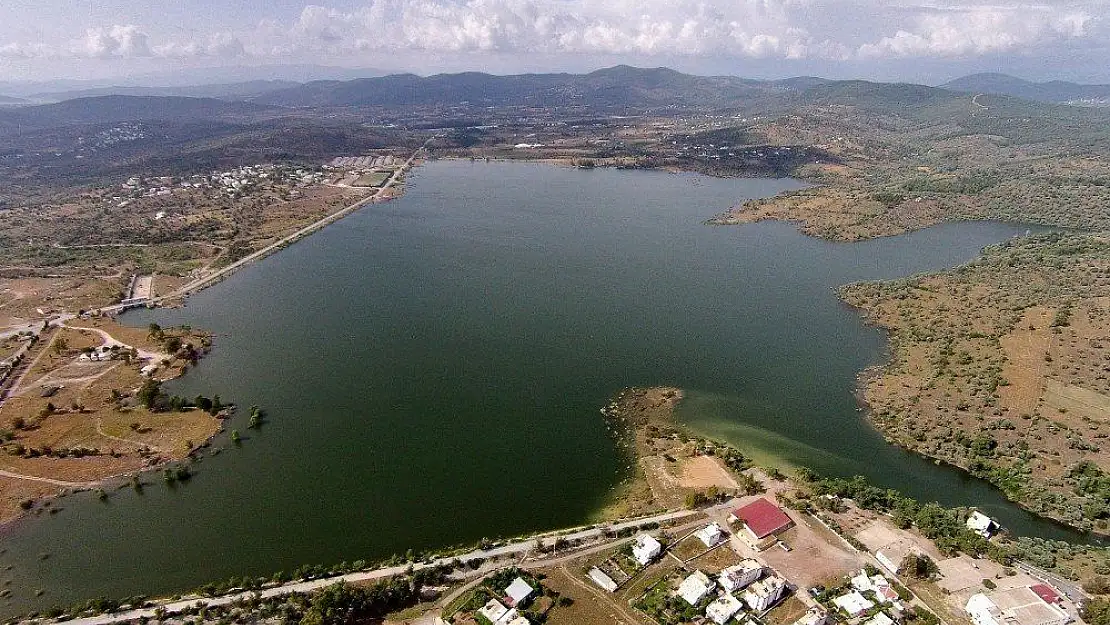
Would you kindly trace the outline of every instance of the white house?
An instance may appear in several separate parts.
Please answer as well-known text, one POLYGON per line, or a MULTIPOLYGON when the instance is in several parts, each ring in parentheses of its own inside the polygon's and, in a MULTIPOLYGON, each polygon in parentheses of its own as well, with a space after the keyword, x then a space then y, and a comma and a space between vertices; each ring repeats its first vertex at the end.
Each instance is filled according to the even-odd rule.
POLYGON ((703 542, 708 547, 712 547, 719 543, 723 536, 723 531, 718 524, 714 522, 696 532, 695 536, 703 542))
POLYGON ((861 595, 858 591, 854 590, 833 600, 833 604, 842 609, 851 617, 855 617, 874 607, 875 604, 861 595))
POLYGON ((787 585, 785 580, 776 574, 772 574, 765 578, 751 584, 745 591, 743 595, 744 601, 752 611, 760 612, 765 611, 774 605, 786 592, 787 585))
POLYGON ((738 612, 742 609, 742 603, 730 594, 724 594, 709 605, 706 610, 706 616, 711 620, 719 625, 723 625, 738 612))
POLYGON ((495 621, 495 625, 531 625, 530 621, 525 617, 519 614, 516 609, 510 609, 500 620, 495 621))
POLYGON ((695 571, 682 582, 678 589, 678 595, 683 598, 686 602, 692 606, 696 605, 711 591, 715 588, 715 583, 704 573, 700 571, 695 571))
POLYGON ((508 609, 497 600, 491 599, 483 607, 478 610, 478 613, 487 619, 492 623, 495 623, 508 613, 508 609))
POLYGON ((1020 587, 1008 590, 995 592, 988 595, 980 593, 970 597, 964 609, 976 625, 1066 625, 1072 618, 1059 606, 1047 602, 1030 587, 1020 587))
POLYGON ((599 586, 609 592, 614 592, 617 590, 618 586, 612 578, 603 571, 596 567, 592 567, 588 572, 588 576, 599 586))
POLYGON ((520 577, 517 577, 504 591, 506 602, 509 606, 514 607, 519 605, 530 597, 534 591, 532 587, 520 577))
POLYGON ((733 592, 744 588, 756 581, 762 576, 763 566, 757 561, 749 558, 736 565, 723 569, 719 577, 719 582, 724 589, 729 592, 733 592))
POLYGON ((889 616, 882 612, 879 612, 862 624, 865 625, 894 625, 894 621, 889 616))
POLYGON ((640 534, 635 541, 632 548, 634 557, 640 565, 646 566, 662 553, 662 546, 660 542, 649 534, 640 534))
POLYGON ((966 526, 971 530, 988 539, 1001 527, 989 517, 978 511, 973 511, 966 521, 966 526))
POLYGON ((793 625, 826 625, 830 620, 827 612, 823 609, 819 607, 809 609, 802 617, 795 621, 793 625))

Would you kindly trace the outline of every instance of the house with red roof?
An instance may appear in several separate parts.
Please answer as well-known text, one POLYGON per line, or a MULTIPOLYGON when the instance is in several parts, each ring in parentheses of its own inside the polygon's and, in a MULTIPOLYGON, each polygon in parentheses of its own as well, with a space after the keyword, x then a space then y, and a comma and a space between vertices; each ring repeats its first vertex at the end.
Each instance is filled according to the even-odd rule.
POLYGON ((744 532, 738 532, 747 542, 757 549, 764 549, 773 544, 777 540, 777 536, 795 525, 794 521, 778 506, 765 498, 760 498, 733 511, 730 517, 731 522, 743 523, 744 532))

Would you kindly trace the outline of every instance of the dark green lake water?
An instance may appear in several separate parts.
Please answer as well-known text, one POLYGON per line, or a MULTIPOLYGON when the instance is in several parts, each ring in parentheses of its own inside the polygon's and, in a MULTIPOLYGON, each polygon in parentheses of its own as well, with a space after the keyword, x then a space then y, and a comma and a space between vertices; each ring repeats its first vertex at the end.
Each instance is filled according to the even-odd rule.
POLYGON ((834 286, 858 280, 896 277, 965 263, 986 245, 1026 232, 1024 227, 991 223, 953 224, 860 244, 834 244, 802 236, 788 223, 710 228, 702 220, 746 199, 800 187, 792 180, 725 180, 650 172, 563 169, 536 165, 433 162, 413 173, 404 198, 368 208, 198 294, 184 308, 129 314, 128 323, 189 324, 216 332, 216 350, 169 391, 189 396, 202 393, 268 409, 271 422, 260 431, 247 431, 243 413, 231 423, 246 435, 243 445, 202 460, 192 481, 170 489, 154 476, 141 496, 126 488, 103 503, 85 494, 62 499, 63 513, 19 522, 4 535, 0 578, 12 580, 13 597, 0 604, 4 615, 88 598, 177 592, 232 575, 266 575, 307 563, 332 563, 584 523, 599 509, 625 471, 597 409, 625 386, 668 384, 690 389, 680 417, 699 429, 770 457, 845 475, 860 473, 919 498, 981 507, 1018 532, 1065 538, 1072 535, 1005 502, 995 488, 888 446, 857 412, 853 391, 858 371, 883 359, 885 338, 835 298, 834 286))

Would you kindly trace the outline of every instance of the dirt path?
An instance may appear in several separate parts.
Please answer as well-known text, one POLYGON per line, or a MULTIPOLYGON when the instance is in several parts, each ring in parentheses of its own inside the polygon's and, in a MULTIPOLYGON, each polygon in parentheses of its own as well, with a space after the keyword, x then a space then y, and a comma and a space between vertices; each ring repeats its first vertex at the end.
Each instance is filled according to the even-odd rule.
POLYGON ((67 488, 89 488, 95 486, 98 482, 70 482, 35 476, 31 476, 12 472, 0 469, 0 477, 2 477, 40 482, 67 488))
POLYGON ((642 625, 645 621, 636 617, 628 612, 626 608, 617 601, 614 600, 612 596, 592 587, 579 579, 568 571, 565 564, 559 567, 558 571, 563 577, 574 585, 591 594, 614 609, 630 624, 638 623, 642 625))
POLYGON ((148 359, 154 362, 161 362, 162 360, 171 359, 172 355, 156 352, 152 352, 134 347, 124 343, 114 338, 107 332, 99 328, 82 326, 72 326, 63 324, 61 327, 79 331, 89 331, 99 334, 105 342, 105 346, 110 347, 115 346, 121 349, 130 350, 134 350, 138 355, 140 359, 148 359))

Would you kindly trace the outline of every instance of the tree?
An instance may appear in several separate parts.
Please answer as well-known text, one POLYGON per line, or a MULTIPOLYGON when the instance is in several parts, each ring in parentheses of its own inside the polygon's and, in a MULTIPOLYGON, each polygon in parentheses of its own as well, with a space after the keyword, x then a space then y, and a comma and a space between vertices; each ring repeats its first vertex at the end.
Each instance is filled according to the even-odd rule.
POLYGON ((136 398, 140 404, 147 409, 154 410, 157 405, 158 400, 161 394, 161 383, 152 379, 147 379, 136 395, 136 398))
POLYGON ((148 327, 148 338, 153 341, 162 341, 164 338, 164 332, 160 325, 156 323, 150 323, 148 327))
POLYGON ((933 560, 927 555, 913 553, 909 553, 903 559, 898 570, 899 574, 917 579, 926 580, 932 579, 939 571, 939 569, 933 560))
POLYGON ((61 354, 69 349, 68 341, 63 337, 58 337, 53 344, 52 349, 55 354, 61 354))

